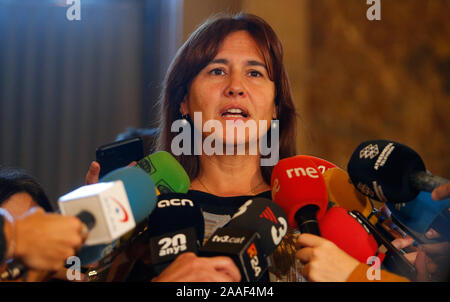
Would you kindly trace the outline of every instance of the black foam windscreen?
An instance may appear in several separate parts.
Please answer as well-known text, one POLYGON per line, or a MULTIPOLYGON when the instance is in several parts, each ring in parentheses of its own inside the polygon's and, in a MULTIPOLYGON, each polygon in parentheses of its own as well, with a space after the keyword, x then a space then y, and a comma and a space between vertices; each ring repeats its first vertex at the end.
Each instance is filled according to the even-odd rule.
POLYGON ((240 207, 226 227, 241 229, 258 233, 260 236, 260 242, 263 253, 267 256, 273 252, 280 243, 282 239, 286 234, 288 227, 286 215, 279 205, 268 199, 259 197, 250 199, 240 207))
POLYGON ((194 228, 197 238, 201 244, 202 240, 203 242, 205 227, 203 214, 200 207, 193 200, 183 193, 168 193, 159 195, 157 204, 153 212, 149 215, 148 226, 148 234, 150 237, 154 237, 188 228, 194 228))
POLYGON ((371 140, 360 143, 353 153, 348 164, 348 173, 353 183, 358 190, 371 198, 383 202, 400 203, 412 200, 419 194, 419 190, 412 185, 411 176, 419 172, 425 171, 425 164, 419 155, 409 147, 394 141, 386 140, 371 140))

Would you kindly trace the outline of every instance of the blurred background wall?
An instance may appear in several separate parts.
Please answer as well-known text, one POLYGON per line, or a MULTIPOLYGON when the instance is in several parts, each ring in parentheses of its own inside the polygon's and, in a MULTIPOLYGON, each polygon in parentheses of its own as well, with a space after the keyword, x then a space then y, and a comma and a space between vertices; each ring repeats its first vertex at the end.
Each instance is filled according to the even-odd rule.
POLYGON ((381 21, 370 21, 365 17, 368 6, 365 0, 183 0, 81 0, 81 21, 68 21, 66 17, 68 6, 65 0, 0 0, 0 165, 24 168, 39 179, 53 200, 83 184, 85 174, 98 146, 110 142, 127 127, 152 127, 155 116, 154 106, 166 70, 177 49, 200 22, 217 12, 249 12, 259 15, 271 24, 283 43, 286 63, 297 108, 300 114, 298 147, 301 153, 320 156, 345 168, 352 151, 361 141, 371 139, 391 139, 408 145, 421 155, 428 169, 435 174, 450 178, 450 43, 449 2, 445 0, 381 0, 381 21))

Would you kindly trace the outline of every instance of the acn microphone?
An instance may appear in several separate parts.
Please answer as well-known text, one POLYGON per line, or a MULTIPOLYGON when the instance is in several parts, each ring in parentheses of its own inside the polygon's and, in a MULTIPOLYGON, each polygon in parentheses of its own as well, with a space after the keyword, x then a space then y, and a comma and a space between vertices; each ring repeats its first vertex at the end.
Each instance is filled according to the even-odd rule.
POLYGON ((184 252, 192 252, 197 254, 203 240, 205 227, 203 214, 201 208, 188 195, 181 193, 170 193, 159 195, 157 204, 155 209, 148 218, 148 229, 145 235, 149 237, 149 241, 153 274, 158 275, 177 257, 184 252))

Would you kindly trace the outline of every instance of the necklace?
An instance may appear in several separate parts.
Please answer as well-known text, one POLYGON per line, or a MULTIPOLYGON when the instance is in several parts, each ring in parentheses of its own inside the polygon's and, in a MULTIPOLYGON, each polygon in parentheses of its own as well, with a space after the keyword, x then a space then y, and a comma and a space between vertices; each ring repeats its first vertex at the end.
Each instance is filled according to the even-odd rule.
MULTIPOLYGON (((249 191, 243 195, 246 195, 253 192, 255 190, 263 184, 266 182, 263 179, 258 185, 254 187, 249 191)), ((206 190, 209 193, 214 195, 205 185, 201 180, 199 176, 197 179, 206 190)))

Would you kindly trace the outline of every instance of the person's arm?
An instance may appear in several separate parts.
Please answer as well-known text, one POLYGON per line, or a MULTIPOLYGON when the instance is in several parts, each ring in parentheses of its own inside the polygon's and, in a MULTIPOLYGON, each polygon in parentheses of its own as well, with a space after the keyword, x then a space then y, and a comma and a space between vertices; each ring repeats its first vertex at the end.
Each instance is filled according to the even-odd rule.
POLYGON ((370 269, 369 265, 362 263, 360 263, 351 273, 349 277, 347 278, 346 282, 410 282, 410 280, 406 278, 389 272, 385 270, 380 269, 379 274, 379 278, 368 278, 367 273, 370 269))
POLYGON ((76 251, 80 249, 84 240, 88 237, 84 231, 84 225, 78 218, 69 216, 63 216, 58 214, 46 213, 40 208, 33 208, 25 216, 13 221, 5 221, 3 229, 6 241, 6 254, 4 259, 18 258, 28 267, 37 270, 44 270, 56 271, 64 267, 64 261, 69 257, 75 255, 76 251))
POLYGON ((396 275, 380 269, 380 278, 368 279, 368 274, 369 266, 360 262, 349 255, 338 247, 332 242, 324 238, 310 234, 302 234, 297 238, 296 245, 297 251, 296 256, 304 266, 301 274, 310 281, 317 282, 370 282, 374 281, 389 282, 406 282, 410 280, 396 275))

